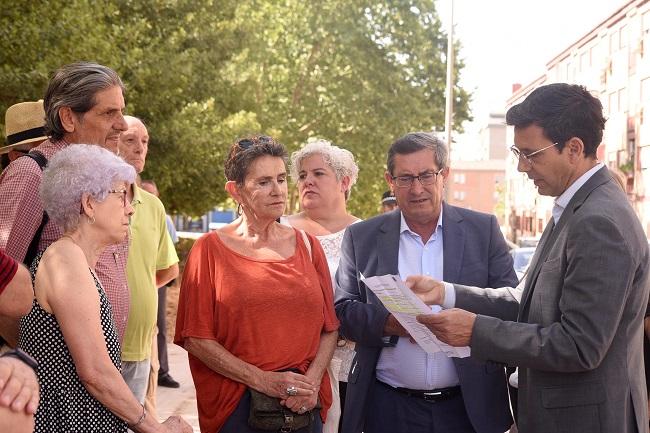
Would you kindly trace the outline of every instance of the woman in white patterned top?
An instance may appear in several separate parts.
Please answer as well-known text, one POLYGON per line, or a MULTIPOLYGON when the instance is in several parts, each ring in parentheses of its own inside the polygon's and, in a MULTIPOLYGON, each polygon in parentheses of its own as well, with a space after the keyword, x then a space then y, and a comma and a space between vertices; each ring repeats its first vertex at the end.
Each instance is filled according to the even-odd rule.
MULTIPOLYGON (((341 245, 345 229, 350 225, 361 220, 347 211, 346 205, 352 187, 357 179, 358 169, 352 153, 323 140, 317 140, 309 143, 300 150, 291 154, 291 176, 297 183, 302 212, 285 218, 283 222, 317 237, 325 252, 334 286, 334 276, 338 267, 341 245)), ((323 433, 336 433, 342 416, 347 378, 354 353, 354 344, 341 338, 328 370, 331 380, 333 395, 333 403, 328 413, 327 420, 323 428, 323 433)))

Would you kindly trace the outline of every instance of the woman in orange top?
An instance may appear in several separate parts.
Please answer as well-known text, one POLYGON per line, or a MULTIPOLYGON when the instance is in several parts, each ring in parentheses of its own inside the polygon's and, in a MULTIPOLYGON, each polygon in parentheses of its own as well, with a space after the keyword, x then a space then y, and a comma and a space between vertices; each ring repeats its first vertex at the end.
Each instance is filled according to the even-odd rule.
POLYGON ((279 399, 284 406, 297 414, 313 410, 319 399, 322 406, 312 425, 297 431, 319 433, 331 402, 331 389, 326 369, 336 345, 338 322, 334 311, 332 288, 326 257, 316 239, 275 221, 284 213, 287 195, 286 151, 283 146, 267 136, 254 136, 240 140, 232 146, 225 166, 226 190, 239 205, 240 215, 234 222, 197 240, 189 255, 183 276, 177 317, 175 341, 189 352, 190 366, 196 388, 200 427, 203 433, 262 432, 247 425, 250 403, 249 388, 279 399), (286 371, 294 368, 301 373, 286 371))

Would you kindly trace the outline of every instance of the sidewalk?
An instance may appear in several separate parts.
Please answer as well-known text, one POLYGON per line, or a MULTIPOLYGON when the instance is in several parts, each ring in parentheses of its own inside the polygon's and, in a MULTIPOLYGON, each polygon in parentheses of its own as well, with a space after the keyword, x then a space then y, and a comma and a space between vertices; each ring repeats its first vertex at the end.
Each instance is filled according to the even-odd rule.
POLYGON ((162 387, 157 387, 157 410, 160 421, 164 421, 168 417, 172 415, 180 415, 194 428, 194 432, 199 433, 199 428, 195 390, 190 372, 186 351, 174 344, 168 343, 168 352, 170 375, 181 384, 180 388, 175 389, 162 387))

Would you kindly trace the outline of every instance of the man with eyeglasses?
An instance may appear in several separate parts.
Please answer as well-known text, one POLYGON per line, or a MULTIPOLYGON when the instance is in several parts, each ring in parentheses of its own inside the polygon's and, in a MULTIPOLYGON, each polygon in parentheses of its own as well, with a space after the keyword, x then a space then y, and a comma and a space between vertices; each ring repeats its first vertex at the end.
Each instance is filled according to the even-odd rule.
POLYGON ((414 277, 412 289, 427 302, 449 308, 436 315, 426 315, 419 318, 442 340, 455 346, 470 345, 474 359, 500 362, 519 367, 518 427, 522 433, 569 432, 602 432, 621 433, 648 432, 648 412, 643 360, 643 320, 648 303, 648 245, 642 227, 624 192, 608 170, 597 158, 597 148, 601 141, 605 124, 600 101, 582 86, 558 83, 537 88, 521 103, 512 107, 506 114, 506 122, 514 127, 514 153, 518 159, 518 169, 532 180, 541 195, 556 197, 552 215, 531 262, 522 294, 507 287, 499 289, 481 289, 455 284, 445 284, 427 277, 414 277))
MULTIPOLYGON (((137 185, 132 185, 126 196, 135 210, 131 218, 130 231, 130 247, 127 262, 127 274, 131 297, 131 306, 122 348, 122 376, 129 387, 139 401, 144 404, 147 395, 147 410, 155 415, 155 395, 158 364, 157 352, 154 346, 158 307, 158 288, 168 283, 178 276, 179 270, 177 253, 167 229, 165 208, 159 199, 137 185)), ((124 116, 128 127, 120 136, 118 144, 119 153, 126 162, 135 168, 139 175, 144 169, 148 151, 149 135, 146 127, 140 119, 132 116, 124 116)))
POLYGON ((400 209, 350 226, 344 235, 341 258, 336 278, 335 304, 343 335, 356 342, 357 355, 351 369, 342 433, 403 433, 445 431, 467 433, 502 433, 510 428, 512 419, 509 411, 505 372, 502 365, 478 362, 470 358, 449 358, 442 352, 429 354, 411 340, 409 335, 372 292, 363 285, 359 278, 396 273, 403 279, 421 274, 465 284, 515 285, 517 280, 506 243, 494 216, 452 206, 443 201, 444 183, 449 174, 447 146, 429 132, 408 133, 393 143, 388 153, 385 178, 397 201, 400 209))

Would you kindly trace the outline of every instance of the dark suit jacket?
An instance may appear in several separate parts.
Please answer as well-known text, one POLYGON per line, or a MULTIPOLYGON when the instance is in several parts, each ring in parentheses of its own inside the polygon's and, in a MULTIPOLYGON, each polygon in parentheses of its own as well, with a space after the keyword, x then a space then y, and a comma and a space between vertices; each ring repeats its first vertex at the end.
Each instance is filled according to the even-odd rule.
POLYGON ((499 361, 519 366, 519 430, 526 433, 589 432, 631 433, 648 431, 647 401, 643 365, 643 319, 648 301, 648 243, 639 222, 627 199, 606 168, 601 168, 574 195, 551 233, 549 226, 543 235, 532 262, 518 310, 518 323, 498 319, 516 320, 511 307, 518 304, 507 289, 491 291, 489 300, 485 291, 456 285, 456 306, 494 317, 478 316, 471 341, 472 354, 482 359, 499 361))
MULTIPOLYGON (((341 325, 341 332, 356 343, 357 356, 352 366, 346 393, 345 412, 342 429, 343 433, 361 433, 365 421, 367 397, 375 385, 375 368, 382 347, 395 344, 396 337, 389 343, 381 336, 388 313, 376 296, 359 281, 360 273, 367 277, 389 274, 398 274, 398 250, 399 246, 400 212, 394 211, 348 227, 343 240, 340 264, 336 276, 335 306, 341 325)), ((517 281, 511 257, 494 216, 455 207, 443 203, 443 227, 444 277, 445 281, 476 285, 516 285, 517 281)), ((467 412, 474 427, 478 433, 503 433, 511 426, 504 369, 500 364, 478 362, 471 357, 462 359, 454 358, 467 412)))

